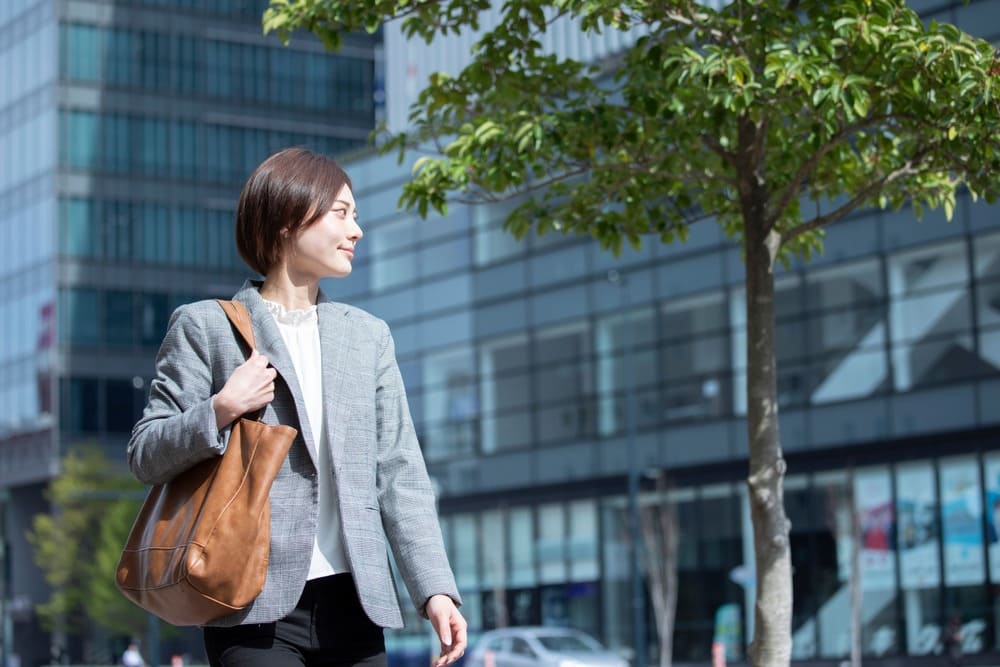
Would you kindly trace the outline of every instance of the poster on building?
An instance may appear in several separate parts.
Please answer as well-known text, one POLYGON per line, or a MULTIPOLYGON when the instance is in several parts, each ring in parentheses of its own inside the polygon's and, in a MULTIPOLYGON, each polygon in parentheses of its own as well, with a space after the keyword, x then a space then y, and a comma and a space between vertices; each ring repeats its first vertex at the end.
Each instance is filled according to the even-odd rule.
POLYGON ((995 584, 1000 581, 1000 453, 987 454, 984 463, 986 509, 988 549, 991 576, 995 584))
POLYGON ((896 471, 897 497, 896 506, 898 545, 900 556, 900 576, 902 588, 908 590, 934 588, 940 584, 940 560, 938 543, 937 500, 936 487, 933 469, 928 461, 898 467, 896 471))
POLYGON ((972 456, 942 460, 940 468, 942 532, 943 537, 945 582, 947 586, 975 585, 985 581, 985 565, 983 556, 982 511, 982 495, 977 462, 972 456))
POLYGON ((890 476, 887 468, 879 467, 860 470, 855 473, 855 505, 858 517, 861 540, 860 560, 863 590, 867 592, 882 591, 892 591, 895 587, 894 509, 892 504, 890 476))

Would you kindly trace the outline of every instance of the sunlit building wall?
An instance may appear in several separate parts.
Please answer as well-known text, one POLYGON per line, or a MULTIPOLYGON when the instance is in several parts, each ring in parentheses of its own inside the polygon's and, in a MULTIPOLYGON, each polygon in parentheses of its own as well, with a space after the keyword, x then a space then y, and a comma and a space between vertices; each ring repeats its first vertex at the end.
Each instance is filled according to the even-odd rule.
POLYGON ((49 596, 24 535, 34 514, 48 510, 41 494, 46 481, 59 471, 60 456, 80 444, 97 444, 115 463, 124 464, 125 443, 147 395, 155 354, 174 306, 193 299, 232 296, 248 272, 234 250, 233 211, 242 182, 266 155, 290 145, 303 145, 334 156, 364 146, 378 114, 376 64, 380 36, 350 36, 338 56, 329 54, 314 40, 297 37, 289 49, 261 33, 260 17, 267 0, 6 0, 0 4, 0 396, 0 505, 4 512, 2 607, 6 621, 2 657, 27 666, 50 660, 50 650, 64 648, 77 660, 81 656, 72 639, 42 633, 32 610, 49 596))
MULTIPOLYGON (((714 640, 723 643, 729 661, 746 660, 745 645, 752 635, 753 549, 746 494, 745 301, 740 251, 710 221, 693 227, 686 245, 648 245, 617 260, 590 241, 553 234, 514 241, 500 227, 512 203, 473 208, 452 204, 447 217, 423 221, 395 207, 410 166, 388 155, 351 162, 366 231, 353 276, 330 287, 343 299, 367 308, 391 322, 412 411, 440 497, 444 530, 474 637, 503 624, 573 625, 615 647, 631 651, 634 617, 629 586, 626 478, 629 447, 634 447, 643 475, 642 507, 672 506, 679 526, 679 595, 673 659, 679 664, 707 664, 714 640), (633 433, 626 422, 630 403, 637 414, 633 433), (656 489, 663 474, 671 486, 656 489)), ((848 658, 851 562, 860 560, 862 647, 867 664, 940 653, 940 628, 957 612, 963 619, 966 652, 985 662, 1000 658, 1000 543, 993 505, 1000 507, 1000 220, 998 209, 960 195, 953 222, 934 212, 917 223, 911 211, 863 211, 829 229, 824 255, 779 274, 776 285, 778 377, 782 439, 789 465, 784 503, 792 523, 794 660, 808 664, 848 658), (861 520, 857 539, 850 518, 855 510, 861 520)), ((427 45, 386 33, 387 119, 404 128, 407 107, 433 70, 455 72, 468 59, 473 36, 427 45)), ((1000 5, 988 2, 911 2, 913 9, 1000 44, 1000 5)), ((628 43, 635 35, 587 41, 563 25, 549 46, 564 55, 597 59, 628 43)), ((414 617, 409 631, 391 639, 396 655, 424 660, 431 644, 414 617)), ((648 656, 656 656, 654 619, 647 599, 648 656)))

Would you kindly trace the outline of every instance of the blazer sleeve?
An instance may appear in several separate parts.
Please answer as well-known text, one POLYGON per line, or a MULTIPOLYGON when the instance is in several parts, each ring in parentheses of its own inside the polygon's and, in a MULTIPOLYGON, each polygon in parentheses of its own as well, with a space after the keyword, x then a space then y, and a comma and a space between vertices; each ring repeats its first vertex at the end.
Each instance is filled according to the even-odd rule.
POLYGON ((377 464, 376 479, 383 526, 397 566, 417 612, 426 617, 424 607, 428 599, 435 594, 446 594, 460 606, 461 600, 445 550, 436 509, 436 496, 428 475, 413 425, 400 372, 395 358, 394 343, 387 325, 383 322, 384 331, 377 362, 376 378, 377 464))
POLYGON ((191 306, 181 306, 172 314, 166 335, 157 356, 155 376, 151 384, 149 399, 142 416, 133 429, 127 451, 128 463, 134 475, 146 484, 162 484, 200 461, 223 454, 227 443, 229 428, 219 431, 212 403, 212 369, 209 356, 209 343, 203 328, 194 315, 191 306))

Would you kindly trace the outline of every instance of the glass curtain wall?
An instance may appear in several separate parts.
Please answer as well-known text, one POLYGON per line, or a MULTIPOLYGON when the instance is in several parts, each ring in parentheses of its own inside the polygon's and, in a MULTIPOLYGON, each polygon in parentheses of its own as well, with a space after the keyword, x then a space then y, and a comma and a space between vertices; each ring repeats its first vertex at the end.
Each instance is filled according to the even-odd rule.
MULTIPOLYGON (((793 659, 844 660, 850 653, 851 581, 860 587, 861 652, 868 658, 939 655, 941 628, 957 613, 961 618, 967 655, 1000 649, 1000 451, 788 476, 785 487, 786 510, 792 523, 791 550, 793 569, 793 659)), ((615 649, 631 650, 634 624, 629 565, 628 507, 624 495, 507 506, 446 516, 443 520, 449 552, 466 603, 464 609, 474 637, 485 630, 506 625, 559 625, 585 630, 615 649)), ((642 493, 639 504, 646 511, 670 511, 676 515, 678 596, 673 643, 675 661, 694 662, 710 661, 713 642, 722 642, 728 660, 744 660, 753 632, 753 549, 746 492, 742 485, 716 484, 642 493)), ((647 582, 646 621, 649 656, 656 656, 659 637, 647 582)), ((645 559, 662 559, 665 554, 646 536, 641 546, 645 559)))

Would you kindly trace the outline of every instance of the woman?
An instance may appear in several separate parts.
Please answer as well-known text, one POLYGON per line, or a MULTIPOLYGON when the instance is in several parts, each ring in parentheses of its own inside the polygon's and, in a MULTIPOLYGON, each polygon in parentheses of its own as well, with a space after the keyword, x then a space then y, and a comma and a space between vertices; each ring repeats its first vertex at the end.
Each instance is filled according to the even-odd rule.
POLYGON ((457 607, 461 602, 443 546, 433 493, 412 424, 388 326, 365 311, 328 300, 319 288, 321 278, 349 276, 360 231, 351 183, 336 161, 295 147, 272 155, 253 172, 242 190, 236 216, 236 240, 241 257, 265 279, 246 282, 234 298, 247 306, 258 345, 247 359, 220 305, 203 300, 175 310, 158 356, 149 401, 129 443, 128 459, 135 476, 145 483, 162 483, 198 462, 224 452, 230 425, 242 415, 264 408, 263 420, 295 426, 300 431, 270 491, 271 527, 270 557, 264 590, 250 606, 203 629, 210 665, 386 665, 383 629, 403 626, 386 550, 386 539, 415 606, 432 624, 442 644, 436 667, 443 667, 461 657, 466 645, 466 624, 457 607))

